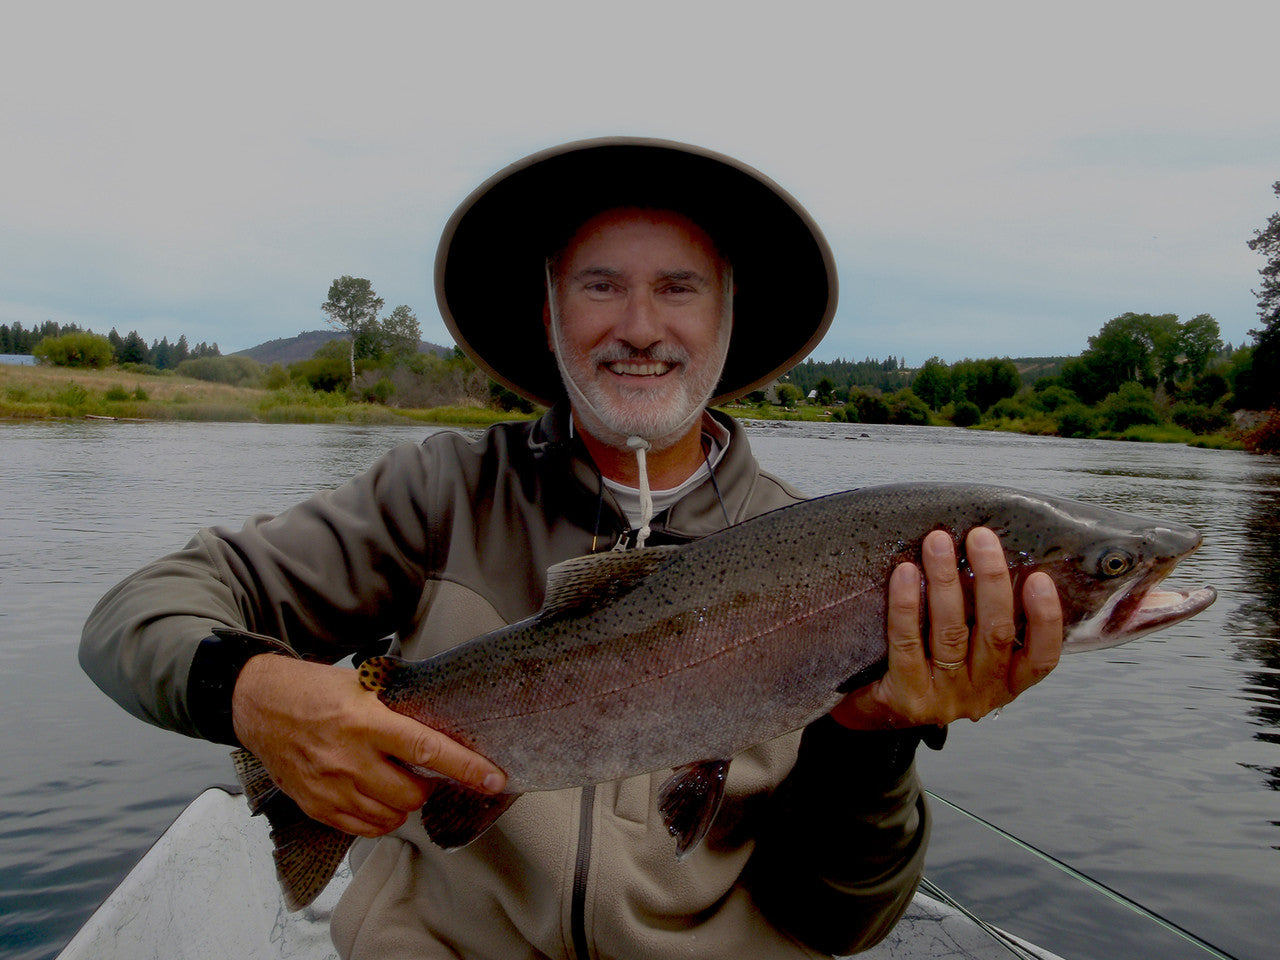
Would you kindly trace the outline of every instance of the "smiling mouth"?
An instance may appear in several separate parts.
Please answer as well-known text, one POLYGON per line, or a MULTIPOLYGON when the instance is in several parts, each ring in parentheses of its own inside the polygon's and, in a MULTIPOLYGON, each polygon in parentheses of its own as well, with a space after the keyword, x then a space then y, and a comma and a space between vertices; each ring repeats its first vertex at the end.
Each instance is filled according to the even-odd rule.
POLYGON ((673 364, 655 361, 616 361, 604 364, 607 370, 619 376, 648 377, 656 377, 664 375, 673 369, 673 364))

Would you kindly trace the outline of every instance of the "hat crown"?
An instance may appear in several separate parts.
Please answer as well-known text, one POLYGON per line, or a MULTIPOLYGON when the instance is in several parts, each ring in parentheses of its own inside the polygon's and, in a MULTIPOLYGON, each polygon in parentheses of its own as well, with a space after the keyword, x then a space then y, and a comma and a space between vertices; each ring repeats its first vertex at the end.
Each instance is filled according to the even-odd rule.
POLYGON ((435 276, 438 301, 446 324, 461 347, 494 379, 527 398, 548 405, 564 394, 558 368, 546 342, 542 321, 546 258, 559 251, 582 223, 604 210, 622 207, 670 209, 689 217, 706 231, 734 267, 734 329, 725 368, 711 403, 723 402, 765 385, 807 356, 829 328, 837 305, 837 281, 833 255, 815 222, 792 197, 758 171, 731 158, 689 144, 645 138, 613 137, 573 142, 532 154, 497 173, 465 198, 446 226, 437 252, 435 276))

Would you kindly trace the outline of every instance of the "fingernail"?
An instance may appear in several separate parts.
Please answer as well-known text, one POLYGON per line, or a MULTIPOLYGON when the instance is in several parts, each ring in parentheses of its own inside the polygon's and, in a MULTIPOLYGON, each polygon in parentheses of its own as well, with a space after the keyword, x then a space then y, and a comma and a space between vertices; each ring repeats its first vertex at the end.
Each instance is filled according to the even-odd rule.
POLYGON ((1040 600, 1054 596, 1056 592, 1052 579, 1047 576, 1033 576, 1028 578, 1026 586, 1029 598, 1040 600))
POLYGON ((482 784, 485 790, 491 793, 499 793, 505 787, 505 779, 501 774, 495 773, 490 773, 484 779, 482 784))

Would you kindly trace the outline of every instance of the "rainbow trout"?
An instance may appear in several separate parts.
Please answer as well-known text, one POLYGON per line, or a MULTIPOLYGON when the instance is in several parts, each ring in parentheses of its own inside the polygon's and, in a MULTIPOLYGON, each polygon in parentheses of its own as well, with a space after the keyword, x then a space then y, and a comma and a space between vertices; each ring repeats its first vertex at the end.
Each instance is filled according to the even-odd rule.
MULTIPOLYGON (((523 792, 572 788, 667 768, 675 770, 660 792, 659 809, 674 838, 673 855, 682 856, 702 839, 718 808, 730 759, 742 750, 799 729, 829 711, 846 692, 874 679, 885 669, 887 581, 894 566, 906 560, 918 563, 922 538, 939 527, 953 535, 964 572, 963 537, 974 526, 990 526, 1002 540, 1018 596, 1029 572, 1046 570, 1057 585, 1064 613, 1066 653, 1114 646, 1194 615, 1217 596, 1209 586, 1192 592, 1157 591, 1155 587, 1202 539, 1194 529, 1169 522, 1139 518, 1105 508, 996 486, 919 483, 871 487, 817 498, 754 518, 689 544, 589 555, 550 568, 544 606, 535 615, 419 662, 377 657, 360 666, 361 682, 391 708, 451 736, 495 762, 508 776, 507 793, 489 798, 442 779, 421 812, 428 835, 443 847, 461 846, 480 834, 523 792)), ((265 811, 272 823, 278 871, 291 908, 303 907, 327 884, 353 838, 305 818, 276 788, 254 757, 241 750, 236 763, 254 812, 265 811)))

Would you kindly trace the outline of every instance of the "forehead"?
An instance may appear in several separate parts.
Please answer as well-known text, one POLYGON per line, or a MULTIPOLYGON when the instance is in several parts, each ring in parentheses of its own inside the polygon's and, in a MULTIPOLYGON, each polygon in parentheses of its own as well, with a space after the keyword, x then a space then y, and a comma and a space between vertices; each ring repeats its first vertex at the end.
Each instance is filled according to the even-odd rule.
POLYGON ((718 268, 722 259, 709 235, 690 218, 671 210, 631 208, 617 208, 600 213, 583 223, 568 241, 559 259, 566 265, 603 256, 613 259, 673 258, 697 262, 704 267, 718 268))

